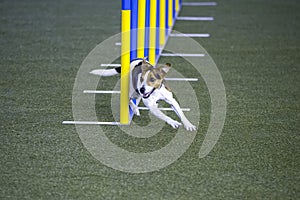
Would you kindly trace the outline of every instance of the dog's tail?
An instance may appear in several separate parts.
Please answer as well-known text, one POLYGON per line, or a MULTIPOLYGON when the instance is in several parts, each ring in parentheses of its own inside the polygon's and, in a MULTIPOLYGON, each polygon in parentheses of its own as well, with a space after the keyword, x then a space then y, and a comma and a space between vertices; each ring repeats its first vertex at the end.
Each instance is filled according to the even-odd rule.
POLYGON ((121 73, 121 67, 115 67, 117 68, 109 69, 101 69, 93 70, 89 73, 91 74, 101 76, 112 76, 117 75, 121 73))

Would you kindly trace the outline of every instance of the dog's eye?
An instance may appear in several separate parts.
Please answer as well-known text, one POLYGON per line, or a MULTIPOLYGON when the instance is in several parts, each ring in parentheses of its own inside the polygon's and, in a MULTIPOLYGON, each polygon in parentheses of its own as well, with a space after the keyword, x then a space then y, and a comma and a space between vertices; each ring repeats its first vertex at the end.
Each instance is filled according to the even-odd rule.
POLYGON ((156 80, 154 78, 150 78, 150 82, 154 82, 156 80))

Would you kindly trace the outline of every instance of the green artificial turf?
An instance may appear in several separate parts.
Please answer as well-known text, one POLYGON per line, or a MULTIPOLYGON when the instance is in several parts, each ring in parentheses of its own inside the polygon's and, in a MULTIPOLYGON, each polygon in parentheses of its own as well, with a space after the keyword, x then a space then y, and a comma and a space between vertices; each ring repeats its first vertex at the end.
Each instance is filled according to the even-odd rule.
MULTIPOLYGON (((174 30, 186 33, 211 33, 211 38, 196 39, 208 52, 215 62, 222 76, 226 90, 227 102, 227 112, 225 125, 221 137, 212 151, 205 158, 199 159, 198 153, 208 127, 210 116, 210 95, 201 77, 200 84, 190 83, 196 92, 201 110, 201 119, 196 137, 189 149, 175 162, 169 166, 158 171, 142 174, 134 174, 117 171, 106 166, 94 158, 84 146, 73 125, 61 125, 62 120, 72 120, 72 91, 77 72, 83 60, 95 46, 120 31, 120 10, 121 6, 119 1, 98 1, 94 0, 80 1, 57 0, 47 1, 30 0, 26 1, 4 0, 0 2, 0 140, 0 199, 194 199, 300 199, 300 147, 299 143, 300 77, 300 3, 296 0, 254 0, 242 1, 234 0, 218 1, 218 6, 197 8, 183 7, 179 16, 214 16, 215 22, 195 22, 177 21, 174 30)), ((177 132, 166 125, 160 134, 148 139, 136 139, 123 133, 116 127, 105 129, 110 140, 121 147, 130 151, 143 152, 152 151, 160 148, 171 140, 177 132)), ((159 62, 171 62, 176 70, 189 77, 195 74, 181 58, 164 58, 159 62)), ((97 96, 96 108, 110 108, 110 98, 97 96)), ((137 124, 146 125, 150 120, 146 111, 142 111, 142 117, 134 119, 137 124)), ((113 78, 98 84, 99 88, 113 88, 117 78, 113 78)), ((109 110, 102 111, 97 110, 98 119, 111 120, 112 116, 109 110)))

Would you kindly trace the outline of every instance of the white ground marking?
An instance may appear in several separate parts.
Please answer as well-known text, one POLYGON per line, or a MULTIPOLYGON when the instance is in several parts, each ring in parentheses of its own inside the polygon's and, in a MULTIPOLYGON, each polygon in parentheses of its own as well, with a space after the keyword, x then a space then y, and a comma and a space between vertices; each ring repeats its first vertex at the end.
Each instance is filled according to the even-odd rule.
POLYGON ((210 37, 210 34, 206 33, 202 34, 187 34, 184 33, 180 34, 170 34, 170 37, 210 37))
POLYGON ((99 66, 104 67, 119 67, 122 65, 120 64, 102 64, 99 66))
POLYGON ((170 81, 198 81, 198 78, 165 78, 165 80, 170 81))
POLYGON ((82 125, 120 125, 120 122, 105 122, 89 121, 63 121, 62 124, 68 125, 66 124, 75 125, 73 124, 82 125))
MULTIPOLYGON (((166 111, 173 111, 173 109, 171 108, 159 108, 159 110, 166 111)), ((138 107, 139 110, 149 110, 149 108, 145 107, 138 107)), ((190 111, 190 108, 181 108, 182 111, 190 111)))
POLYGON ((178 57, 176 56, 181 57, 203 57, 206 55, 204 54, 190 54, 178 53, 172 54, 174 53, 162 53, 161 56, 169 57, 167 56, 172 57, 178 57))
POLYGON ((218 4, 215 2, 184 2, 183 1, 182 6, 215 6, 218 4))
POLYGON ((212 21, 215 19, 212 17, 177 17, 177 20, 193 21, 212 21))
POLYGON ((102 90, 84 90, 83 93, 92 94, 120 94, 120 91, 116 91, 102 90))

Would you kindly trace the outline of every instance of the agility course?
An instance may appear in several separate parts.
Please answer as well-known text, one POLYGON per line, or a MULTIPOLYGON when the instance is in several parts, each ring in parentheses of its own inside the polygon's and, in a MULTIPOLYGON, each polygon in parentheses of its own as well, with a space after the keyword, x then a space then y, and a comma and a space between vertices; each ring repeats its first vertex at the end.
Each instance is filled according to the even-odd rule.
MULTIPOLYGON (((169 37, 183 37, 206 38, 211 36, 207 33, 172 33, 173 27, 177 19, 187 21, 213 21, 214 17, 189 17, 191 16, 178 17, 178 15, 182 6, 190 6, 194 7, 203 6, 216 6, 217 2, 194 2, 184 3, 180 0, 126 0, 122 0, 121 23, 121 42, 115 44, 121 46, 121 64, 112 64, 102 63, 100 67, 115 67, 122 66, 121 75, 121 86, 120 91, 97 91, 85 90, 82 92, 89 94, 120 94, 120 122, 106 122, 74 121, 63 121, 63 124, 77 124, 116 125, 125 125, 130 124, 134 114, 129 107, 129 79, 130 61, 137 58, 147 58, 150 63, 155 66, 160 57, 203 57, 206 55, 202 53, 185 54, 187 53, 163 53, 163 50, 167 42, 169 37)), ((198 81, 198 78, 166 78, 166 80, 173 81, 198 81)), ((133 101, 138 105, 141 99, 138 99, 133 101)))
MULTIPOLYGON (((300 37, 299 32, 300 5, 298 0, 251 0, 245 1, 235 0, 217 1, 217 6, 187 6, 188 0, 183 0, 179 15, 173 28, 185 34, 193 34, 194 39, 204 47, 216 63, 222 75, 226 89, 228 107, 225 126, 222 135, 212 152, 203 159, 198 159, 198 152, 204 138, 210 119, 210 96, 202 78, 191 84, 196 91, 201 109, 201 120, 194 142, 181 158, 168 167, 151 173, 139 174, 124 173, 108 167, 96 160, 84 146, 77 132, 76 126, 61 125, 62 120, 73 119, 72 108, 72 95, 75 78, 83 60, 95 46, 120 31, 121 1, 77 0, 27 0, 25 1, 1 1, 0 61, 0 133, 0 199, 80 199, 147 199, 151 200, 164 199, 225 199, 299 199, 300 127, 299 56, 300 37), (191 21, 200 17, 213 17, 215 21, 191 21), (199 33, 211 36, 208 38, 199 38, 199 33), (180 20, 188 17, 189 21, 180 20)), ((131 127, 135 122, 145 127, 149 121, 148 111, 141 111, 141 119, 135 117, 130 126, 117 126, 77 125, 83 129, 94 127, 101 127, 113 143, 132 152, 151 152, 164 147, 175 135, 179 130, 165 125, 161 133, 146 139, 134 138, 119 130, 124 127, 131 127)), ((114 95, 118 100, 119 94, 95 95, 95 109, 104 113, 97 113, 98 121, 113 121, 110 111, 110 97, 114 95)), ((180 56, 165 57, 161 55, 159 63, 171 62, 176 64, 175 68, 187 77, 192 77, 195 72, 180 56)), ((97 88, 83 88, 87 90, 113 90, 120 77, 110 77, 110 81, 102 81, 97 88)), ((168 40, 169 44, 183 36, 171 32, 168 40)), ((120 66, 120 59, 111 62, 96 63, 95 68, 107 63, 120 66)), ((193 0, 193 4, 200 4, 203 0, 193 0)), ((86 82, 91 78, 86 70, 86 82)), ((114 44, 120 45, 122 40, 118 39, 114 44)))
MULTIPOLYGON (((147 57, 150 63, 155 66, 161 55, 162 56, 204 56, 204 54, 162 54, 162 51, 168 40, 169 36, 178 37, 209 37, 209 34, 170 34, 177 19, 179 20, 212 21, 213 17, 178 17, 182 5, 187 6, 216 6, 217 2, 198 2, 182 3, 182 0, 123 0, 122 3, 122 39, 121 64, 122 68, 121 77, 120 113, 120 124, 129 124, 133 114, 128 107, 129 103, 128 95, 129 89, 129 66, 130 60, 137 58, 142 58, 147 57)), ((191 79, 186 79, 183 81, 198 81, 191 79)), ((176 79, 180 81, 183 79, 176 79)))

